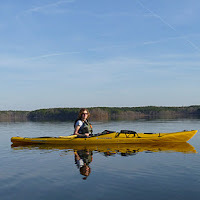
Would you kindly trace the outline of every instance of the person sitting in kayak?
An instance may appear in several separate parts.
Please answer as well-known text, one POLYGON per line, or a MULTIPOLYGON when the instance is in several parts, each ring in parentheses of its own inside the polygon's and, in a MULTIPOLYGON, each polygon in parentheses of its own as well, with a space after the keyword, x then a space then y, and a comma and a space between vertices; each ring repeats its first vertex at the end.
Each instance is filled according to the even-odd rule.
POLYGON ((74 135, 77 135, 77 137, 88 137, 92 136, 92 131, 93 133, 92 127, 88 120, 88 119, 90 116, 90 114, 88 110, 84 108, 82 108, 79 113, 78 118, 75 122, 74 125, 74 135))

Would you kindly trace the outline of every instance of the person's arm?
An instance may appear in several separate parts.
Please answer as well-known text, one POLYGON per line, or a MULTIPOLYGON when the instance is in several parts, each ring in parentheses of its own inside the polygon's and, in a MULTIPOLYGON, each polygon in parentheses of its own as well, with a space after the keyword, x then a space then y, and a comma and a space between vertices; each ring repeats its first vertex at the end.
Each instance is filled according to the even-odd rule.
POLYGON ((77 152, 74 152, 75 158, 76 160, 80 160, 80 157, 77 152))
POLYGON ((79 135, 78 130, 79 132, 80 126, 79 125, 75 127, 74 131, 74 135, 79 135))
MULTIPOLYGON (((80 126, 76 126, 74 131, 74 135, 83 135, 78 133, 78 132, 80 128, 80 126)), ((85 133, 84 135, 88 137, 89 137, 89 133, 85 133)))

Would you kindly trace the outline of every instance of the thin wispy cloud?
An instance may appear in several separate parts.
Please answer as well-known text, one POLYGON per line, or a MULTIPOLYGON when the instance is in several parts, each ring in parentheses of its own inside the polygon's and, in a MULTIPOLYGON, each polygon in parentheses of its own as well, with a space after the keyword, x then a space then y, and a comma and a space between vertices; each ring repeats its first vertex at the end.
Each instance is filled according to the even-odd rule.
POLYGON ((138 1, 138 2, 141 6, 142 7, 150 13, 151 13, 151 15, 159 19, 162 23, 166 25, 171 29, 175 31, 177 30, 171 25, 167 22, 160 16, 153 11, 148 8, 139 0, 138 1))
POLYGON ((150 57, 145 59, 140 57, 134 57, 136 58, 130 57, 115 57, 101 61, 97 61, 90 63, 83 62, 81 63, 76 63, 76 65, 79 65, 81 69, 82 68, 89 68, 89 71, 94 71, 94 69, 96 74, 96 70, 102 71, 104 69, 111 72, 119 70, 120 71, 131 71, 135 68, 136 69, 140 69, 141 71, 145 69, 153 69, 157 68, 161 70, 169 70, 174 68, 179 69, 179 70, 184 68, 183 67, 188 69, 192 69, 192 66, 195 70, 198 66, 198 70, 200 70, 199 67, 199 62, 198 62, 191 60, 183 60, 182 58, 178 60, 169 60, 164 57, 158 57, 160 58, 153 56, 155 57, 150 57))
POLYGON ((147 41, 142 44, 143 45, 149 45, 153 44, 160 43, 172 40, 180 40, 178 39, 182 40, 180 39, 187 40, 187 38, 192 37, 199 37, 200 35, 198 34, 192 34, 190 35, 181 36, 173 37, 169 37, 158 40, 147 41))
POLYGON ((86 14, 91 15, 95 17, 101 18, 112 17, 154 17, 154 15, 150 14, 136 14, 128 12, 116 12, 100 13, 84 12, 80 12, 80 14, 86 14))
MULTIPOLYGON (((172 30, 177 33, 178 33, 178 32, 175 27, 174 27, 165 20, 160 16, 150 9, 145 6, 141 1, 142 0, 138 0, 138 2, 141 6, 142 7, 150 13, 155 17, 159 19, 161 22, 167 26, 172 30)), ((183 38, 191 47, 200 52, 200 48, 193 42, 190 40, 186 38, 183 38)))
POLYGON ((58 1, 53 3, 47 4, 40 6, 34 7, 30 9, 25 10, 23 13, 26 14, 30 14, 34 12, 41 12, 47 10, 45 9, 61 6, 59 5, 69 3, 73 3, 77 0, 60 0, 62 1, 58 1))
POLYGON ((58 53, 55 53, 42 55, 33 57, 30 57, 24 60, 34 60, 39 59, 52 57, 56 56, 60 56, 70 54, 78 54, 81 52, 62 52, 58 53))
MULTIPOLYGON (((100 13, 83 10, 67 10, 68 12, 80 15, 86 15, 95 17, 99 18, 116 17, 155 17, 155 14, 149 13, 151 14, 136 14, 129 12, 104 12, 100 13)), ((53 3, 47 4, 41 6, 37 6, 26 10, 22 13, 26 14, 30 14, 36 12, 48 12, 48 9, 57 8, 62 4, 71 3, 73 3, 77 1, 75 0, 62 0, 53 3)), ((58 10, 53 10, 57 13, 58 13, 58 10)), ((52 9, 51 12, 52 14, 52 9)), ((62 10, 61 12, 63 12, 62 10)))
POLYGON ((153 44, 160 43, 172 40, 182 39, 186 39, 188 37, 184 36, 181 36, 177 37, 170 37, 158 40, 148 41, 145 42, 141 45, 149 45, 153 44))
POLYGON ((126 11, 122 12, 98 12, 94 13, 96 12, 84 11, 73 11, 74 13, 77 12, 77 14, 92 16, 98 18, 103 18, 118 17, 154 17, 154 15, 150 13, 148 14, 138 14, 131 12, 126 11))
POLYGON ((12 69, 25 69, 30 68, 28 69, 34 68, 36 67, 34 63, 34 62, 31 61, 37 60, 38 61, 38 65, 37 67, 40 68, 48 66, 48 61, 45 66, 44 63, 41 62, 43 59, 48 59, 53 57, 67 55, 78 54, 81 52, 75 51, 77 52, 73 51, 75 52, 63 52, 47 54, 39 55, 37 56, 24 58, 22 57, 6 56, 0 56, 0 69, 5 69, 3 68, 12 69), (41 63, 41 65, 39 64, 41 63))
POLYGON ((195 60, 200 58, 200 54, 199 53, 193 54, 195 53, 192 54, 184 53, 182 54, 168 54, 160 55, 158 56, 163 58, 170 59, 168 58, 173 59, 180 59, 181 57, 181 59, 185 58, 190 59, 195 59, 194 63, 195 62, 197 61, 195 60))
POLYGON ((120 48, 126 48, 130 47, 130 44, 131 44, 131 48, 135 48, 147 45, 152 45, 161 43, 173 40, 178 40, 187 39, 188 36, 180 36, 176 37, 169 37, 158 40, 154 40, 142 42, 143 43, 137 44, 125 43, 121 44, 111 45, 99 47, 87 49, 87 51, 95 52, 100 51, 110 50, 114 49, 113 50, 117 48, 119 49, 120 48))

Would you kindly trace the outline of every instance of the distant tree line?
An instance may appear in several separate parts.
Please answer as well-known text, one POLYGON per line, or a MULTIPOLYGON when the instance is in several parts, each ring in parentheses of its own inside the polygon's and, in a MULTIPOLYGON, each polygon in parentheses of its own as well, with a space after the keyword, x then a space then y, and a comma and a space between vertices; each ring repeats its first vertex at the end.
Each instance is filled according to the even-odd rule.
POLYGON ((28 114, 31 112, 27 111, 0 111, 0 122, 5 121, 5 122, 14 121, 27 121, 28 118, 28 114))
MULTIPOLYGON (((200 105, 195 106, 181 107, 160 107, 156 106, 134 107, 94 107, 88 108, 91 114, 91 119, 89 119, 93 121, 112 120, 131 120, 143 118, 179 118, 196 117, 200 117, 200 105)), ((0 121, 72 121, 76 119, 78 115, 80 108, 52 108, 50 109, 41 109, 33 111, 0 111, 0 121)))

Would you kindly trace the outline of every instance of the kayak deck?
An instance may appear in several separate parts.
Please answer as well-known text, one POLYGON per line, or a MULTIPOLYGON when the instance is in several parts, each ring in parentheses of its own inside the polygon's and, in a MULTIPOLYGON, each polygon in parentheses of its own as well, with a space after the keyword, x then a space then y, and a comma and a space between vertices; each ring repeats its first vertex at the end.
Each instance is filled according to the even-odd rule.
POLYGON ((192 130, 190 131, 185 131, 169 133, 137 133, 133 131, 126 131, 118 133, 118 132, 107 131, 101 132, 103 133, 98 135, 98 134, 93 136, 89 138, 80 138, 76 137, 76 135, 69 136, 51 137, 38 137, 34 138, 20 137, 12 137, 10 141, 14 144, 18 143, 19 144, 69 144, 67 145, 74 144, 125 144, 140 143, 138 144, 147 143, 160 143, 167 142, 165 143, 174 142, 186 142, 192 138, 197 132, 197 130, 192 130))

